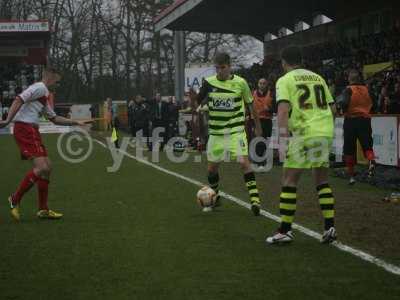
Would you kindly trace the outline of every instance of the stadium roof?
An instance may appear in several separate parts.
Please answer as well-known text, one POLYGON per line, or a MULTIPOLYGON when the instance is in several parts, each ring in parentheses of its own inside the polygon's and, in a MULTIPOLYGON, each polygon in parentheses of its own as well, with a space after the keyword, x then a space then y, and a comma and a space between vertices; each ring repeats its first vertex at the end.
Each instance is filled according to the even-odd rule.
POLYGON ((335 20, 340 17, 344 17, 354 13, 354 8, 357 7, 357 14, 375 8, 379 8, 386 4, 396 2, 391 0, 387 1, 383 5, 381 1, 375 0, 368 1, 367 3, 363 0, 345 0, 331 1, 309 0, 299 0, 295 1, 285 0, 267 1, 269 0, 233 0, 229 1, 221 0, 176 0, 173 4, 163 11, 155 20, 156 31, 165 28, 173 30, 179 30, 201 32, 212 32, 238 34, 246 34, 254 36, 261 40, 263 40, 265 34, 269 32, 275 32, 280 28, 286 26, 290 28, 298 20, 302 20, 312 24, 312 19, 315 14, 323 14, 335 20))

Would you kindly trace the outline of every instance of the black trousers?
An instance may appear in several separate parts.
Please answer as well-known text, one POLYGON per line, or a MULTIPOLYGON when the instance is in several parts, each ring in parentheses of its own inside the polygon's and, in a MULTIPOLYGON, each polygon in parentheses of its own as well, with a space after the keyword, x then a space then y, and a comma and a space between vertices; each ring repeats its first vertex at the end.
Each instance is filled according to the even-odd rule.
POLYGON ((166 142, 168 142, 168 140, 175 137, 179 135, 179 131, 178 122, 176 121, 168 121, 167 131, 166 138, 166 142))
POLYGON ((356 117, 354 118, 345 118, 343 128, 344 141, 344 145, 343 154, 347 156, 352 156, 356 155, 357 149, 357 139, 358 139, 364 152, 369 150, 373 150, 373 142, 372 133, 371 118, 356 117))
POLYGON ((149 125, 147 124, 134 124, 131 128, 131 132, 133 137, 136 137, 139 132, 142 131, 142 137, 146 139, 147 139, 147 146, 150 148, 151 143, 149 135, 149 125))
MULTIPOLYGON (((150 132, 150 141, 153 134, 153 131, 157 128, 162 128, 163 130, 163 131, 160 135, 161 142, 160 144, 160 148, 161 152, 163 150, 165 145, 168 132, 168 122, 164 120, 160 120, 154 119, 152 125, 152 129, 151 127, 152 132, 150 132)), ((151 147, 150 149, 152 149, 151 147)))

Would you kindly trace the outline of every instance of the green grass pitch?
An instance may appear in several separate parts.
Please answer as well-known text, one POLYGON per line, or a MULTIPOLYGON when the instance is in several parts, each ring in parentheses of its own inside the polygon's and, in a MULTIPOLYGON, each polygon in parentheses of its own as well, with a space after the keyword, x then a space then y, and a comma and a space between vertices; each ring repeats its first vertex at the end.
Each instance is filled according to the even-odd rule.
MULTIPOLYGON (((57 152, 57 135, 47 135, 44 139, 54 166, 50 188, 50 207, 66 214, 63 220, 53 222, 36 220, 36 188, 32 189, 23 200, 21 209, 23 221, 16 225, 10 218, 6 200, 30 166, 28 162, 21 162, 13 138, 9 136, 0 136, 1 177, 0 188, 0 299, 249 299, 397 299, 400 294, 400 277, 333 247, 320 245, 318 241, 295 231, 295 242, 289 246, 270 247, 265 244, 265 237, 275 230, 278 224, 263 217, 254 218, 249 211, 226 200, 218 211, 208 214, 202 214, 194 199, 198 187, 127 158, 118 173, 108 173, 106 167, 113 165, 109 151, 96 144, 91 158, 80 164, 70 164, 61 159, 57 152)), ((363 184, 350 189, 343 180, 333 179, 332 184, 337 200, 337 227, 340 240, 394 264, 400 265, 399 245, 400 206, 380 202, 386 192, 363 184)), ((299 190, 299 206, 295 221, 316 231, 322 230, 321 217, 310 178, 306 175, 299 190)), ((281 170, 277 168, 270 173, 256 176, 263 200, 263 208, 277 214, 281 170)), ((247 194, 238 165, 228 164, 221 168, 221 189, 246 201, 247 194)), ((200 181, 205 182, 205 163, 172 164, 162 156, 160 165, 166 168, 200 181)))

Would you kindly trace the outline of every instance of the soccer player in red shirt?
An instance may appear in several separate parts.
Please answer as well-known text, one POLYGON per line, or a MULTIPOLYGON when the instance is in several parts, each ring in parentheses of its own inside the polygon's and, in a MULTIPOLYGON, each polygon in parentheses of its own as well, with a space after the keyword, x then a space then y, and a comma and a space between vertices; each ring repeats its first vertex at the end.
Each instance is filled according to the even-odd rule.
POLYGON ((14 136, 17 144, 20 150, 22 159, 32 161, 33 167, 25 176, 14 193, 8 199, 11 209, 11 215, 16 221, 20 220, 19 206, 23 196, 35 183, 38 188, 39 209, 37 216, 42 219, 58 219, 62 218, 62 214, 53 211, 48 208, 48 188, 51 169, 51 164, 45 147, 42 142, 41 136, 39 132, 39 118, 40 114, 44 114, 50 121, 57 125, 74 126, 72 125, 83 126, 91 121, 85 122, 75 121, 56 115, 48 102, 49 92, 48 88, 58 83, 61 79, 61 75, 53 68, 44 69, 42 81, 33 84, 16 97, 11 106, 7 119, 0 122, 0 128, 5 127, 13 121, 14 123, 14 136))

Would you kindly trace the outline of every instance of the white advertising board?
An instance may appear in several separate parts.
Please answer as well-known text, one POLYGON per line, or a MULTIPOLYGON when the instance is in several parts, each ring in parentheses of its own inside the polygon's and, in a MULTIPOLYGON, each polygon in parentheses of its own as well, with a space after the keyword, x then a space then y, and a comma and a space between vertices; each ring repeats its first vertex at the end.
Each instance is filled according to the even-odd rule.
POLYGON ((372 128, 374 144, 374 150, 376 157, 377 163, 385 165, 394 166, 398 166, 398 126, 397 117, 372 117, 372 128))
MULTIPOLYGON (((399 131, 397 117, 386 116, 382 117, 374 116, 371 121, 372 125, 372 132, 374 143, 374 150, 377 163, 384 165, 397 166, 400 156, 398 144, 400 131, 399 131)), ((344 117, 338 117, 335 121, 335 137, 332 151, 336 156, 337 161, 342 161, 343 147, 343 127, 344 117)))
POLYGON ((335 119, 335 126, 334 139, 332 147, 332 153, 334 153, 336 157, 336 162, 342 162, 343 150, 343 127, 344 119, 343 117, 339 117, 335 119))
POLYGON ((70 109, 71 109, 71 119, 78 120, 87 120, 91 118, 91 114, 90 109, 91 105, 89 104, 84 104, 80 105, 72 105, 70 109))
POLYGON ((208 77, 211 76, 215 75, 215 67, 211 66, 192 66, 194 67, 185 68, 185 91, 187 92, 191 88, 192 88, 197 91, 199 90, 202 84, 203 79, 208 77))

